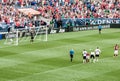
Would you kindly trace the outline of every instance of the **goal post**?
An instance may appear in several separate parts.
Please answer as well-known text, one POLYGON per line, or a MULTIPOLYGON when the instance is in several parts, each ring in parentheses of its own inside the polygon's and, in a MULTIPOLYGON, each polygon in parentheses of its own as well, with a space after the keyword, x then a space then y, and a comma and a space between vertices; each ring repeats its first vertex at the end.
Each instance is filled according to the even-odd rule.
POLYGON ((18 29, 17 29, 13 32, 14 31, 10 32, 7 32, 5 36, 6 39, 5 40, 4 44, 14 45, 18 45, 18 29))
POLYGON ((48 41, 48 27, 46 26, 39 26, 41 27, 36 27, 36 31, 34 39, 35 40, 36 40, 38 36, 38 40, 44 41, 48 41))
POLYGON ((29 28, 31 27, 24 28, 20 28, 14 29, 14 33, 12 30, 12 32, 8 32, 6 35, 6 39, 4 43, 4 44, 8 44, 17 45, 20 43, 27 41, 27 42, 31 40, 31 34, 30 34, 32 30, 34 33, 34 41, 37 40, 44 41, 48 41, 48 27, 46 26, 40 26, 38 27, 33 27, 29 28))
POLYGON ((18 45, 18 28, 16 31, 16 36, 15 37, 16 39, 14 45, 18 45))

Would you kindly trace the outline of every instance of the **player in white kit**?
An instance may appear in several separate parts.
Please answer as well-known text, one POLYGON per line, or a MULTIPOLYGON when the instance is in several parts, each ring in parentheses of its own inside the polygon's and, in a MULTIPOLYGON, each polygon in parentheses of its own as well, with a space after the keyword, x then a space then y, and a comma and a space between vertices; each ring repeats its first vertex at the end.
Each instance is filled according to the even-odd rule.
POLYGON ((84 49, 82 53, 83 55, 83 63, 86 63, 86 59, 87 51, 84 49))
POLYGON ((90 62, 96 63, 95 62, 95 52, 92 50, 90 54, 90 62))
POLYGON ((97 62, 99 57, 99 56, 101 52, 101 51, 98 46, 95 50, 95 57, 97 62))

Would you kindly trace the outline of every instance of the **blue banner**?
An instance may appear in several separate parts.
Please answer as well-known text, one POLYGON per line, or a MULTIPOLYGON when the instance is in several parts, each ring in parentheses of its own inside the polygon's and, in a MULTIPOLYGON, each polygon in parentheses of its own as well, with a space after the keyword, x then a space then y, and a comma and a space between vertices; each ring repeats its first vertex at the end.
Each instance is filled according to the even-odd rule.
POLYGON ((120 24, 120 18, 118 19, 102 18, 83 18, 79 19, 78 18, 74 19, 62 19, 62 26, 63 28, 67 27, 67 24, 71 24, 69 25, 74 27, 75 26, 81 26, 92 25, 105 24, 120 24))
POLYGON ((7 32, 9 25, 5 24, 7 23, 2 23, 1 21, 0 26, 0 32, 7 32))

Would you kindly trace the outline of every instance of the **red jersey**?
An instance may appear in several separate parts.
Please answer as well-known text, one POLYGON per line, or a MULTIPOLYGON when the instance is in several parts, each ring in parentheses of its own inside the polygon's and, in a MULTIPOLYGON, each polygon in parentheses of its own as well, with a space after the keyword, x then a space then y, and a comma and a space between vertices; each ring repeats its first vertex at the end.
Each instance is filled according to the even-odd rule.
POLYGON ((118 50, 119 48, 118 44, 117 46, 116 44, 114 47, 114 50, 118 50))
POLYGON ((86 56, 90 56, 89 52, 88 54, 87 52, 86 56))

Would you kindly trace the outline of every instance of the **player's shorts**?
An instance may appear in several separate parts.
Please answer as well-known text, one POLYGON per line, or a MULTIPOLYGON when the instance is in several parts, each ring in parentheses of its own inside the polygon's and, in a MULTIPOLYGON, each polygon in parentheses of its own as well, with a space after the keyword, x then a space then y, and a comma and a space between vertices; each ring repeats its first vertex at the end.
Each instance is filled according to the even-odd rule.
POLYGON ((86 56, 83 56, 83 59, 86 59, 86 56))
POLYGON ((74 55, 70 54, 70 57, 73 58, 73 56, 74 55))
POLYGON ((98 53, 97 55, 94 56, 99 57, 98 53))
POLYGON ((96 56, 92 55, 89 57, 94 59, 95 57, 96 56))
POLYGON ((118 50, 115 50, 114 53, 114 55, 118 55, 118 50))
POLYGON ((101 29, 98 30, 101 31, 101 29))
POLYGON ((90 56, 86 56, 86 59, 90 59, 90 56))
POLYGON ((34 39, 34 37, 31 37, 31 39, 34 39))

